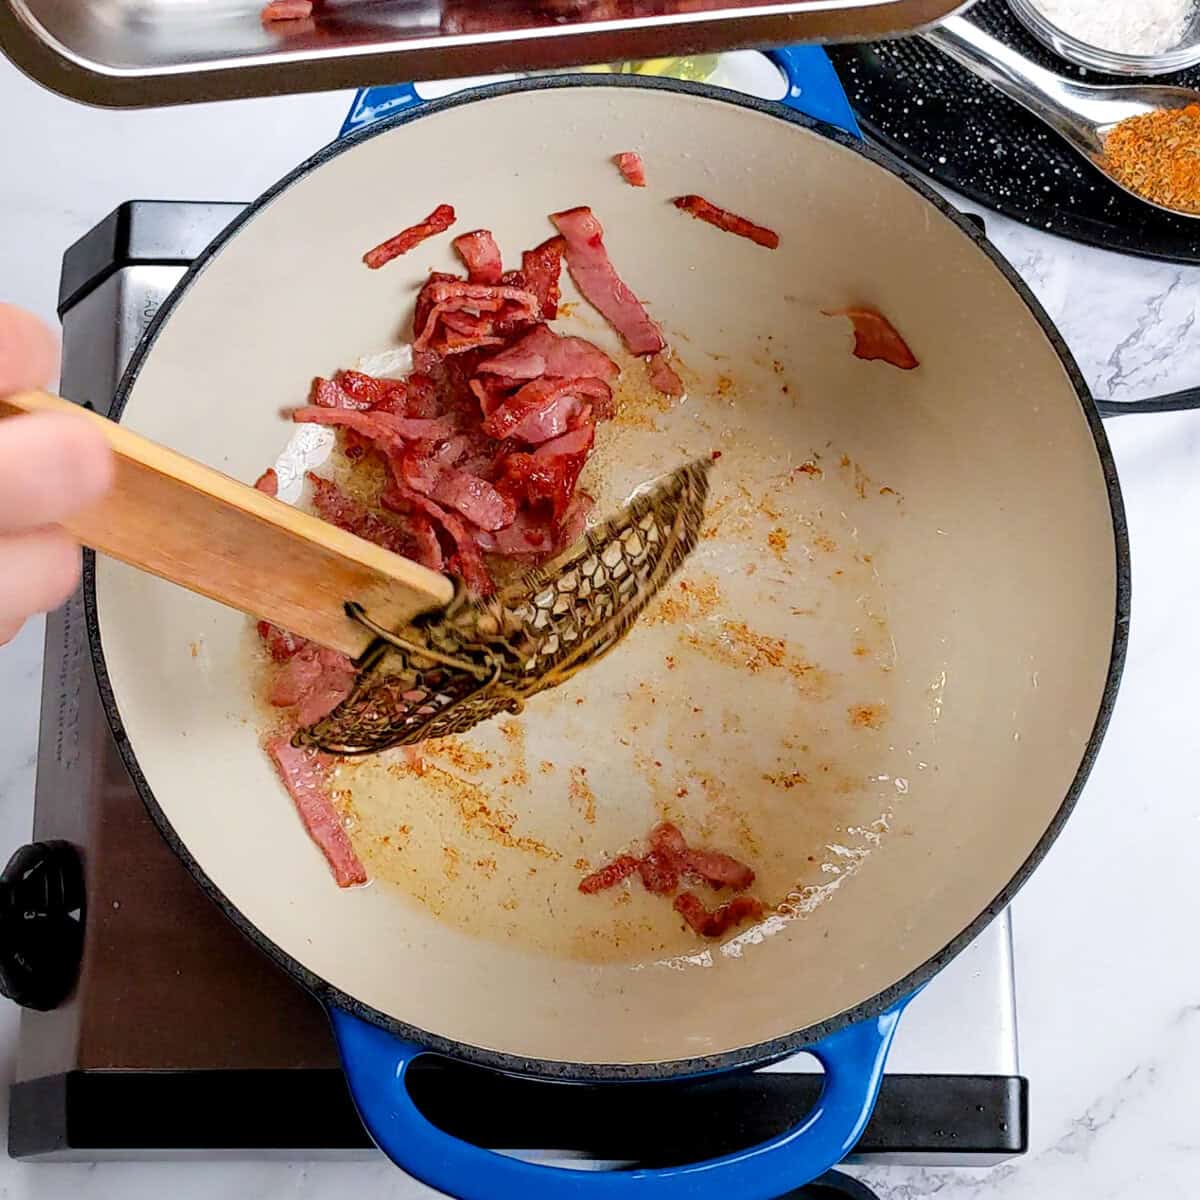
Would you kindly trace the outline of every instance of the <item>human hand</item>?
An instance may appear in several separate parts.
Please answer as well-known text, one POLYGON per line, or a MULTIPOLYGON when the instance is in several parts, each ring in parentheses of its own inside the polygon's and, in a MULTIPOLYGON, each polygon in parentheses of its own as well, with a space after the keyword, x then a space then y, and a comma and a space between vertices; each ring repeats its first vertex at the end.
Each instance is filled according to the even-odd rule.
MULTIPOLYGON (((112 457, 104 435, 87 422, 67 414, 39 413, 0 420, 0 645, 12 639, 28 616, 57 607, 71 595, 79 579, 79 547, 56 525, 105 494, 112 481, 112 457)), ((45 385, 54 377, 58 347, 50 331, 31 315, 0 302, 0 395, 45 385)))

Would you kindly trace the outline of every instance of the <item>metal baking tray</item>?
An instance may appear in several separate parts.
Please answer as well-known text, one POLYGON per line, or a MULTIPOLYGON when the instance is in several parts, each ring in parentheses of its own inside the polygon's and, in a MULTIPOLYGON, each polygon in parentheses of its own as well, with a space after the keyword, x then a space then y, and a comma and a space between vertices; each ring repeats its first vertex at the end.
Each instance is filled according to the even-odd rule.
POLYGON ((325 0, 312 19, 264 27, 259 18, 261 0, 0 0, 0 50, 36 81, 68 97, 104 107, 139 107, 418 80, 453 78, 807 42, 838 42, 894 36, 925 27, 964 7, 964 0, 641 0, 325 0))

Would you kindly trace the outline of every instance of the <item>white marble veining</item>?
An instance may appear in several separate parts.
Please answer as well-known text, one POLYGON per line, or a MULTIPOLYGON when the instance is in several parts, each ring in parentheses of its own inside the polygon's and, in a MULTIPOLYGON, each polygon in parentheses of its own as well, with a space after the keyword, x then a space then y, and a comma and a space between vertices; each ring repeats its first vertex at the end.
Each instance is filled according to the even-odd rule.
MULTIPOLYGON (((1200 789, 1196 786, 1200 653, 1200 419, 1199 415, 1126 417, 1108 422, 1127 503, 1134 560, 1135 602, 1128 667, 1114 722, 1077 813, 1015 906, 1022 1068, 1031 1081, 1032 1141, 1029 1155, 990 1171, 874 1169, 865 1174, 884 1200, 1065 1200, 1192 1200, 1200 1179, 1200 965, 1195 928, 1200 912, 1200 789)), ((345 93, 139 114, 83 110, 42 91, 0 62, 0 295, 52 319, 59 260, 64 247, 116 204, 131 197, 202 199, 250 198, 334 132, 349 103, 345 93)), ((989 232, 1057 321, 1091 387, 1100 396, 1128 400, 1200 383, 1200 336, 1195 333, 1200 270, 1094 252, 989 215, 989 232)), ((340 1192, 401 1199, 433 1195, 379 1162, 314 1166, 284 1163, 27 1165, 0 1158, 0 1195, 16 1200, 231 1196, 305 1199, 340 1192)), ((40 669, 40 623, 0 654, 0 847, 15 847, 28 837, 40 669)), ((12 1007, 0 1005, 0 1105, 5 1104, 17 1023, 12 1007)))

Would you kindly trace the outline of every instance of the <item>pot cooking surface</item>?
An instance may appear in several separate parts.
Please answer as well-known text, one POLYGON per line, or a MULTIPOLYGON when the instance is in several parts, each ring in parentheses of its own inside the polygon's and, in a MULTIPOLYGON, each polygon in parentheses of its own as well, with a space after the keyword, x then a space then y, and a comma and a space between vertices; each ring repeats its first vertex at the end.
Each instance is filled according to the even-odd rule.
MULTIPOLYGON (((618 421, 602 427, 585 482, 605 514, 650 478, 694 455, 719 451, 706 536, 684 570, 617 652, 513 717, 426 750, 419 770, 401 752, 341 767, 337 787, 371 886, 340 893, 263 755, 252 636, 243 617, 106 560, 97 565, 99 635, 116 702, 147 787, 183 847, 243 919, 300 968, 391 1019, 482 1051, 583 1064, 641 1064, 698 1058, 778 1039, 855 1007, 899 981, 961 934, 1010 883, 1054 821, 1078 771, 1102 701, 1113 643, 1116 579, 1113 515, 1097 448, 1070 377, 1038 321, 985 252, 930 202, 865 157, 806 129, 728 101, 670 90, 598 86, 520 91, 442 109, 337 152, 268 201, 216 254, 175 305, 130 390, 123 419, 139 431, 249 481, 273 461, 291 432, 278 411, 302 402, 310 379, 396 344, 407 334, 414 288, 429 269, 457 269, 446 238, 371 273, 361 252, 444 201, 459 209, 458 230, 490 227, 508 257, 548 236, 547 213, 581 203, 595 208, 616 267, 663 325, 690 388, 683 403, 657 399, 637 362, 627 365, 618 421), (694 938, 664 900, 635 887, 582 897, 577 880, 665 819, 677 820, 691 841, 742 856, 760 875, 753 891, 778 908, 765 922, 713 943, 694 938), (848 324, 819 310, 868 303, 892 318, 922 362, 912 373, 852 357, 848 324), (666 201, 692 191, 778 230, 783 244, 773 253, 683 216, 666 201), (635 147, 646 159, 649 187, 624 186, 609 157, 635 147)), ((613 347, 602 320, 568 287, 565 329, 613 347)))

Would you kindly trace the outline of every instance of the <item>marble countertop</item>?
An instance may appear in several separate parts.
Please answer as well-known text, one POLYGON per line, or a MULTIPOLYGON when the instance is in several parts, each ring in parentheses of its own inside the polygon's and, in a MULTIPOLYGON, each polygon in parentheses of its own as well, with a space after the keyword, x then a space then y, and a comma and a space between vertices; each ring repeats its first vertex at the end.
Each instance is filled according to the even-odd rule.
MULTIPOLYGON (((1031 1145, 1028 1155, 989 1171, 875 1168, 866 1175, 884 1200, 1051 1200, 1087 1196, 1091 1200, 1191 1200, 1200 1171, 1200 1122, 1195 1113, 1200 1060, 1200 965, 1194 925, 1200 910, 1200 796, 1195 769, 1198 721, 1194 693, 1200 666, 1200 414, 1118 418, 1108 423, 1127 505, 1134 564, 1134 612, 1127 670, 1112 726, 1075 817, 1014 906, 1022 1071, 1031 1080, 1031 1145)), ((3 165, 0 187, 0 296, 53 320, 59 262, 64 248, 118 203, 129 198, 250 199, 333 134, 349 106, 346 93, 140 113, 88 110, 43 92, 0 59, 3 165)), ((989 233, 1055 318, 1096 396, 1133 399, 1200 383, 1200 270, 1095 252, 989 215, 989 233)), ((381 1161, 349 1164, 247 1163, 31 1165, 0 1158, 0 1194, 13 1200, 159 1197, 270 1196, 302 1200, 344 1189, 364 1198, 432 1196, 381 1161)), ((35 621, 0 656, 0 847, 14 848, 28 838, 33 792, 42 630, 35 621)), ((16 1009, 0 1003, 0 1106, 6 1104, 15 1051, 16 1009)))

